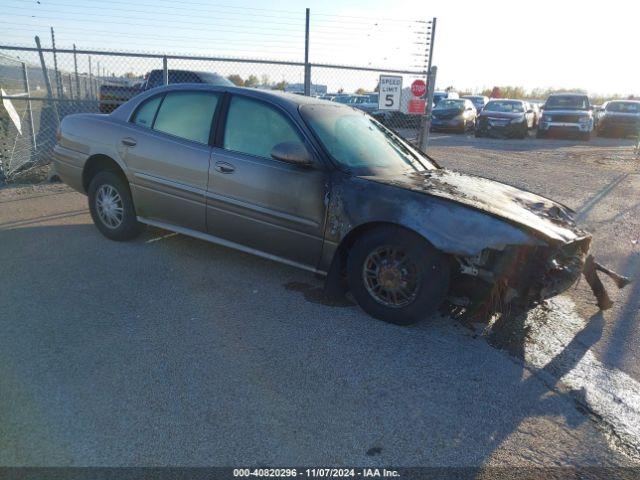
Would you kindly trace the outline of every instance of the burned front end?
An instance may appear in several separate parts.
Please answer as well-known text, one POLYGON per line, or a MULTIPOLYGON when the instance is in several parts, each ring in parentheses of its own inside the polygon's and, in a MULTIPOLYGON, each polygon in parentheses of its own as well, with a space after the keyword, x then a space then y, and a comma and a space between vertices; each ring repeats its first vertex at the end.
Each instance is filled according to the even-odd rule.
POLYGON ((482 305, 494 311, 503 311, 507 305, 515 305, 527 307, 564 292, 578 281, 582 273, 588 254, 591 240, 590 236, 586 235, 573 241, 557 245, 508 245, 501 249, 486 249, 472 257, 455 256, 454 275, 451 296, 452 301, 463 306, 482 305))

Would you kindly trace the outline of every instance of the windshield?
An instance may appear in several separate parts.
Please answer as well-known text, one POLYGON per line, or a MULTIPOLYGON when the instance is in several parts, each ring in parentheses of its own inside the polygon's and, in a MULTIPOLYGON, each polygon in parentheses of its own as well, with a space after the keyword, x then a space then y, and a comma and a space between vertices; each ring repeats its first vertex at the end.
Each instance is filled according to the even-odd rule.
POLYGON ((610 112, 629 113, 636 114, 640 113, 640 103, 634 102, 610 102, 606 107, 606 111, 610 112))
POLYGON ((346 104, 350 102, 351 98, 351 97, 346 95, 342 95, 340 96, 336 96, 334 100, 335 102, 346 104))
POLYGON ((511 113, 522 113, 525 111, 522 102, 514 101, 491 101, 484 107, 484 111, 502 112, 511 113))
POLYGON ((300 106, 300 112, 304 120, 319 139, 334 160, 354 174, 359 175, 402 173, 408 171, 419 171, 437 168, 418 152, 400 140, 390 131, 361 111, 336 105, 313 104, 300 106))
POLYGON ((441 100, 437 105, 434 110, 455 109, 460 109, 460 110, 464 108, 464 100, 456 100, 449 99, 445 100, 441 100))
POLYGON ((553 109, 587 110, 589 106, 589 102, 587 96, 573 95, 559 95, 557 96, 550 96, 547 100, 544 107, 546 110, 553 109))

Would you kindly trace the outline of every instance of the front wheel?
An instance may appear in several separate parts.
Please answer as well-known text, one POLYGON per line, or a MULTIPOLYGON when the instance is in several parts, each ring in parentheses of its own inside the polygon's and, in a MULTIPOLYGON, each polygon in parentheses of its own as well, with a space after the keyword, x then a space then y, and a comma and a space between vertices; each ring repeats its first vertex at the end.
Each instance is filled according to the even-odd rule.
POLYGON ((400 325, 410 325, 434 312, 444 300, 449 289, 450 269, 446 256, 437 250, 416 234, 401 228, 386 228, 374 231, 359 238, 351 249, 347 264, 347 275, 349 287, 358 304, 370 315, 381 320, 400 325))
POLYGON ((94 223, 103 235, 112 240, 121 241, 133 239, 142 231, 143 227, 137 220, 132 198, 128 186, 119 175, 111 171, 101 171, 91 180, 88 191, 89 208, 94 223))

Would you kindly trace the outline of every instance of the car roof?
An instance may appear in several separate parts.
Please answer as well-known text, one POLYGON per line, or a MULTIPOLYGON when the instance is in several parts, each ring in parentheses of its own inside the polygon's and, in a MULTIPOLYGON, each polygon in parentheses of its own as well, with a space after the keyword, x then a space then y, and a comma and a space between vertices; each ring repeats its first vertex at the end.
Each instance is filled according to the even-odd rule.
POLYGON ((630 103, 639 104, 640 102, 640 100, 624 99, 613 99, 615 100, 610 100, 605 103, 630 103))
POLYGON ((570 92, 563 93, 559 92, 555 93, 553 93, 549 95, 550 97, 555 96, 575 96, 584 97, 588 96, 586 93, 570 92))
MULTIPOLYGON (((281 91, 265 90, 242 87, 221 86, 217 85, 188 83, 182 83, 180 84, 173 84, 156 87, 140 94, 130 100, 114 111, 112 115, 118 118, 127 119, 140 103, 151 97, 165 92, 186 91, 200 91, 223 92, 240 94, 260 100, 261 99, 277 105, 290 112, 297 111, 299 106, 312 104, 341 105, 331 101, 281 91)), ((343 105, 346 109, 350 107, 343 105)))
POLYGON ((500 101, 519 102, 524 103, 528 101, 520 99, 501 98, 490 98, 490 101, 500 101))

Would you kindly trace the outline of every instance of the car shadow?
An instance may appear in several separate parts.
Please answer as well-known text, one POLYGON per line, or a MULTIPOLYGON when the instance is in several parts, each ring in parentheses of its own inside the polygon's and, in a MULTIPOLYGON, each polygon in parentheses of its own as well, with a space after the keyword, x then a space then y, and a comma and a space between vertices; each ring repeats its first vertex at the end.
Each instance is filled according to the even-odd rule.
MULTIPOLYGON (((445 314, 406 329, 371 319, 354 306, 324 306, 310 290, 321 284, 311 274, 191 238, 151 229, 133 243, 107 241, 89 224, 57 226, 27 226, 0 230, 0 260, 3 266, 0 287, 3 309, 3 333, 0 337, 0 377, 1 445, 18 445, 20 449, 0 450, 0 465, 125 465, 158 464, 203 465, 256 464, 264 465, 457 466, 479 471, 501 464, 610 465, 617 459, 600 433, 576 407, 574 397, 559 390, 549 395, 550 384, 519 360, 492 347, 445 314)), ((555 379, 571 368, 598 338, 595 334, 569 344, 563 361, 552 362, 555 379)), ((517 318, 511 327, 520 344, 512 344, 512 355, 525 350, 526 322, 517 318)))

